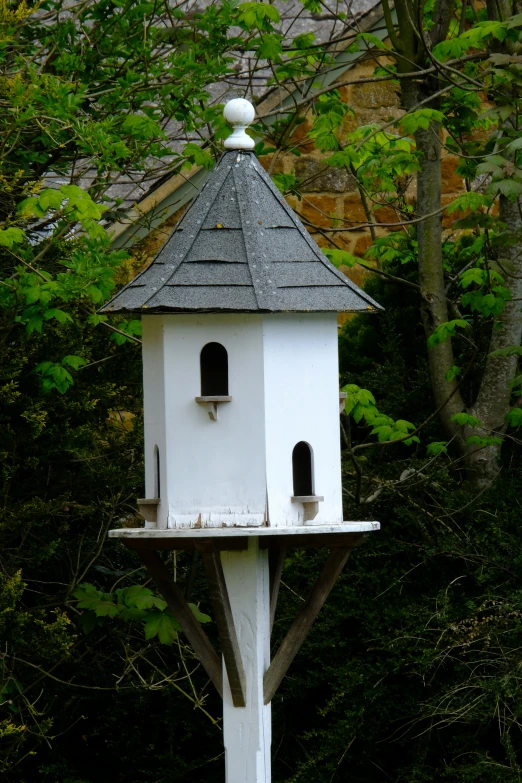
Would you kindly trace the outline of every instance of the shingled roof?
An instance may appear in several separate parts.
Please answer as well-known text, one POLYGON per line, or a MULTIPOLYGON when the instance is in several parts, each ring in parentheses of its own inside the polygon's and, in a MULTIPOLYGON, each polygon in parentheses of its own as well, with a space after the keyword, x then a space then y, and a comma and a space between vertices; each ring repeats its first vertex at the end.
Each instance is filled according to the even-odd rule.
POLYGON ((174 232, 148 268, 116 294, 100 311, 107 313, 243 312, 318 312, 322 311, 347 312, 379 310, 383 309, 329 262, 270 179, 252 152, 236 149, 225 153, 174 232))

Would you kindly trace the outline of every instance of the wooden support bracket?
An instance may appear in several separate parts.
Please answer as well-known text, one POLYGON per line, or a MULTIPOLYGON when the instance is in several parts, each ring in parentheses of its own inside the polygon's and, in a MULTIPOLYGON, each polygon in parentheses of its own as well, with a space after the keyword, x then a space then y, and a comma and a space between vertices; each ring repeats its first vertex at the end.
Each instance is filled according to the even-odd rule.
POLYGON ((270 594, 270 632, 272 632, 275 616, 282 573, 286 552, 284 548, 280 547, 269 550, 270 594))
POLYGON ((222 651, 228 677, 233 704, 237 707, 246 707, 246 679, 231 607, 219 552, 212 551, 209 545, 203 545, 200 549, 208 580, 215 618, 219 633, 222 651))
POLYGON ((320 575, 301 609, 296 617, 264 676, 264 704, 270 703, 287 671, 327 598, 350 555, 352 548, 340 547, 332 549, 328 558, 324 565, 320 575))
POLYGON ((227 403, 232 401, 232 396, 217 395, 212 396, 201 396, 195 397, 195 401, 199 404, 206 404, 209 417, 211 421, 217 421, 218 417, 218 404, 227 403))
POLYGON ((187 639, 210 679, 215 686, 220 696, 223 697, 223 684, 222 665, 220 659, 200 624, 196 619, 188 603, 163 562, 157 552, 138 548, 138 554, 142 562, 152 577, 172 612, 180 624, 187 639))

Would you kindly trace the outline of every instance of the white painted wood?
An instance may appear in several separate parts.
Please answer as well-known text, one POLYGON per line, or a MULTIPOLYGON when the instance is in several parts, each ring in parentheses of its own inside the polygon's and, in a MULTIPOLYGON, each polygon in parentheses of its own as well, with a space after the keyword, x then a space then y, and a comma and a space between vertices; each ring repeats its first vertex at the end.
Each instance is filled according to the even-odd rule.
MULTIPOLYGON (((167 470, 167 460, 165 436, 165 397, 164 374, 164 341, 163 318, 155 316, 142 316, 142 344, 144 391, 144 422, 145 436, 144 440, 145 460, 145 491, 146 497, 151 499, 156 497, 156 459, 154 449, 156 445, 159 451, 160 471, 160 493, 165 497, 167 470)), ((167 528, 168 504, 164 502, 157 505, 156 522, 159 529, 167 528)))
MULTIPOLYGON (((163 428, 166 446, 166 475, 162 485, 162 505, 168 507, 168 527, 191 527, 200 520, 203 527, 230 525, 260 526, 265 522, 266 497, 262 315, 225 315, 199 314, 195 315, 152 315, 143 319, 163 323, 163 401, 157 393, 150 403, 162 406, 163 428), (232 401, 219 407, 218 421, 210 421, 206 406, 195 404, 194 399, 201 395, 200 360, 201 349, 209 342, 220 342, 228 351, 229 391, 232 401)), ((156 417, 160 418, 158 409, 152 412, 146 411, 146 425, 156 417)), ((150 347, 148 342, 144 349, 144 359, 150 347)), ((150 380, 148 374, 144 377, 146 386, 150 380)))
POLYGON ((338 335, 336 315, 332 313, 278 314, 265 315, 263 325, 267 479, 270 526, 283 526, 303 524, 305 514, 302 504, 293 503, 292 451, 297 442, 304 441, 310 445, 313 454, 314 494, 324 497, 316 518, 318 523, 342 522, 341 466, 340 459, 338 362, 338 335))
POLYGON ((150 315, 143 317, 146 497, 154 497, 155 474, 154 445, 159 445, 161 468, 161 502, 158 509, 158 528, 213 528, 303 525, 313 517, 314 525, 342 523, 342 507, 338 402, 337 321, 333 313, 232 314, 150 315), (228 350, 229 395, 211 400, 201 396, 200 352, 208 342, 219 342, 228 350), (325 498, 317 508, 307 510, 302 503, 293 502, 292 450, 300 440, 309 443, 313 457, 313 494, 325 498))
POLYGON ((263 690, 263 676, 270 663, 270 609, 268 552, 259 550, 259 540, 253 537, 249 542, 248 550, 240 552, 222 552, 221 558, 246 678, 246 707, 238 708, 233 706, 225 667, 223 667, 224 686, 223 709, 223 725, 225 752, 226 783, 271 783, 271 706, 264 705, 263 690))
POLYGON ((290 526, 247 528, 249 527, 195 529, 183 528, 163 530, 151 530, 140 528, 123 528, 110 530, 108 535, 112 538, 132 538, 136 539, 147 538, 200 538, 204 539, 211 537, 219 538, 228 537, 258 537, 262 538, 266 536, 327 534, 372 532, 380 529, 380 523, 375 521, 356 521, 310 526, 290 526))

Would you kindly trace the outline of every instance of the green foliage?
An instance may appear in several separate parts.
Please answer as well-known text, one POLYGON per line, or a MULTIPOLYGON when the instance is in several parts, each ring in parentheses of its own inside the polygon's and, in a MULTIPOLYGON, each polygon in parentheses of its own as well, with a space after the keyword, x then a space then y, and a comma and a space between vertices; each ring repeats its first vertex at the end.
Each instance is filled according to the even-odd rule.
POLYGON ((42 362, 35 367, 35 372, 40 373, 42 378, 42 391, 47 392, 55 389, 61 394, 65 393, 73 382, 73 378, 66 368, 68 366, 75 370, 87 364, 85 360, 77 356, 65 356, 60 363, 46 361, 42 362))
POLYGON ((13 245, 22 243, 25 239, 25 232, 21 228, 12 227, 0 230, 0 246, 10 249, 14 246, 13 245))
POLYGON ((357 424, 363 421, 372 428, 370 434, 376 435, 380 443, 399 440, 408 446, 415 442, 420 443, 418 436, 407 437, 409 431, 415 429, 415 425, 403 419, 394 420, 390 417, 380 412, 376 406, 375 398, 371 392, 354 384, 348 384, 341 389, 346 392, 345 405, 345 413, 353 418, 357 424))
POLYGON ((135 337, 140 338, 142 334, 141 320, 133 319, 132 320, 119 322, 118 326, 119 332, 113 332, 111 335, 110 340, 114 342, 119 346, 132 341, 130 338, 135 337), (124 334, 120 333, 124 331, 124 334), (129 337, 125 336, 129 334, 129 337))
POLYGON ((483 448, 490 446, 500 446, 503 442, 503 438, 494 437, 486 436, 480 436, 475 435, 469 436, 466 440, 466 442, 469 446, 483 448))
POLYGON ((441 123, 445 117, 440 111, 433 109, 418 109, 407 114, 400 120, 400 124, 406 134, 413 134, 420 129, 427 130, 430 126, 432 122, 441 123))
POLYGON ((211 155, 205 150, 198 145, 192 142, 188 142, 184 148, 184 155, 187 160, 183 167, 189 167, 192 165, 201 166, 207 169, 211 169, 214 165, 214 161, 211 155))
MULTIPOLYGON (((88 611, 80 617, 80 624, 85 633, 91 632, 97 625, 97 618, 117 618, 126 622, 142 621, 144 626, 144 633, 147 640, 157 637, 162 644, 171 644, 176 641, 181 627, 168 608, 166 602, 161 598, 153 594, 150 589, 140 585, 117 589, 113 592, 105 592, 98 590, 92 583, 83 583, 72 592, 78 602, 77 607, 88 611)), ((210 617, 199 610, 194 604, 189 604, 197 620, 201 623, 210 622, 210 617)))
POLYGON ((427 456, 437 456, 443 453, 447 453, 447 442, 443 441, 436 441, 429 443, 426 449, 427 456))
POLYGON ((145 622, 145 638, 149 640, 157 636, 161 643, 167 645, 173 644, 178 639, 178 632, 182 629, 171 613, 167 612, 151 612, 145 622))
POLYGON ((446 372, 445 376, 445 380, 449 382, 453 380, 458 376, 461 374, 461 368, 455 365, 454 365, 446 372))
POLYGON ((280 18, 279 11, 274 6, 267 3, 259 2, 247 2, 239 5, 239 23, 243 25, 245 29, 250 30, 254 28, 261 30, 268 30, 272 29, 272 23, 277 23, 280 18))
MULTIPOLYGON (((454 320, 444 323, 438 325, 428 339, 427 343, 429 348, 432 348, 442 343, 450 337, 454 336, 457 328, 464 329, 468 328, 469 324, 465 321, 461 319, 454 319, 454 320)), ((457 373, 453 372, 453 378, 457 373)))
POLYGON ((281 174, 275 174, 273 178, 275 184, 278 188, 282 194, 291 193, 295 192, 297 185, 297 180, 294 175, 279 173, 281 174))
POLYGON ((331 92, 322 94, 318 98, 315 104, 315 115, 312 127, 309 133, 310 138, 313 139, 318 149, 326 151, 338 148, 339 144, 337 137, 334 132, 339 128, 345 115, 350 110, 342 100, 339 91, 333 89, 331 92))
POLYGON ((451 419, 461 426, 475 427, 480 426, 480 421, 475 417, 464 412, 460 412, 453 415, 451 419))
POLYGON ((469 192, 459 196, 450 203, 446 208, 448 214, 452 214, 457 211, 462 212, 467 210, 474 212, 482 208, 489 209, 492 205, 492 200, 486 196, 473 192, 469 192))
POLYGON ((361 264, 361 259, 357 258, 347 251, 333 248, 326 248, 322 251, 335 267, 345 266, 352 269, 356 264, 361 264))
POLYGON ((389 263, 399 261, 401 265, 417 261, 416 249, 417 251, 417 242, 403 232, 392 232, 384 237, 378 237, 369 249, 366 254, 368 258, 376 260, 382 263, 389 263))
POLYGON ((513 427, 519 427, 522 423, 522 409, 518 408, 512 408, 506 415, 506 419, 509 425, 513 427))

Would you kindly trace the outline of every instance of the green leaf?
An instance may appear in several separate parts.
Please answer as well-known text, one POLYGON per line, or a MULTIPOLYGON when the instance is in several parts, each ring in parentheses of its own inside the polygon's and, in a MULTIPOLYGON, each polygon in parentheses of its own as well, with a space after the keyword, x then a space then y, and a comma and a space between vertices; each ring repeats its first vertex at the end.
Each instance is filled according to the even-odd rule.
POLYGON ((518 137, 512 141, 507 145, 506 150, 509 152, 513 152, 518 150, 522 148, 522 137, 518 137))
POLYGON ((47 321, 53 319, 57 321, 61 324, 68 322, 72 322, 73 320, 70 314, 56 308, 52 308, 44 311, 44 319, 47 321))
POLYGON ((442 123, 444 117, 443 113, 437 110, 431 109, 420 109, 403 116, 399 122, 406 134, 413 134, 419 129, 427 130, 432 122, 442 123))
POLYGON ((274 183, 278 188, 283 195, 288 192, 292 191, 296 188, 297 184, 297 180, 295 176, 288 174, 279 173, 272 176, 274 183))
POLYGON ((445 376, 445 380, 449 382, 453 380, 454 380, 454 378, 461 374, 461 368, 457 366, 453 365, 446 373, 445 376))
POLYGON ((450 215, 457 211, 461 212, 468 211, 474 212, 481 208, 489 209, 492 205, 492 199, 482 194, 474 192, 468 192, 459 196, 446 207, 446 210, 450 215))
POLYGON ((439 325, 428 339, 427 344, 430 349, 442 343, 447 339, 453 336, 457 328, 461 328, 464 329, 469 327, 469 324, 465 321, 461 319, 456 319, 439 325))
POLYGON ((461 37, 457 37, 443 41, 436 45, 433 49, 433 56, 443 62, 450 59, 458 59, 471 48, 471 42, 461 37))
POLYGON ((455 414, 451 417, 451 421, 455 422, 462 426, 476 427, 481 425, 480 421, 475 417, 468 414, 464 412, 460 412, 455 414))
POLYGON ((459 280, 459 286, 466 288, 473 284, 481 286, 487 281, 488 277, 486 269, 475 267, 465 270, 462 274, 459 280))
POLYGON ((187 167, 191 165, 201 166, 209 171, 213 167, 214 161, 211 155, 205 150, 193 142, 188 142, 184 148, 183 153, 187 160, 183 167, 187 167))
POLYGON ((64 196, 61 190, 48 188, 39 193, 38 204, 45 212, 50 209, 56 210, 60 209, 64 200, 64 196))
POLYGON ((19 203, 17 209, 17 214, 24 219, 27 219, 31 217, 36 217, 41 218, 45 215, 45 211, 41 209, 38 203, 38 198, 34 197, 29 197, 19 203))
POLYGON ((260 2, 245 2, 238 5, 239 15, 239 22, 248 29, 256 28, 261 29, 271 29, 271 23, 276 23, 280 21, 280 15, 278 10, 272 5, 260 2))
POLYGON ((522 183, 513 179, 504 179, 504 180, 492 183, 491 189, 498 191, 510 201, 515 201, 522 193, 522 183))
POLYGON ((296 49, 306 49, 310 47, 314 43, 316 36, 312 31, 308 33, 301 33, 295 37, 292 43, 292 47, 296 49))
POLYGON ((324 254, 335 267, 345 266, 349 268, 361 263, 361 259, 354 256, 347 251, 336 249, 327 248, 322 250, 324 254))
POLYGON ((256 53, 259 58, 264 59, 277 60, 282 53, 282 36, 274 33, 269 33, 261 37, 258 41, 256 53))
POLYGON ((439 442, 434 442, 430 443, 427 447, 426 452, 428 456, 436 456, 442 453, 447 453, 447 442, 441 441, 437 441, 439 442))
POLYGON ((149 140, 155 138, 165 139, 165 134, 156 121, 145 115, 139 115, 131 114, 126 117, 122 125, 122 130, 139 139, 149 140))
POLYGON ((210 616, 201 612, 197 605, 192 603, 188 603, 193 613, 195 618, 202 624, 206 623, 211 622, 210 616))
POLYGON ((511 427, 517 427, 522 425, 522 408, 515 408, 511 410, 506 414, 506 420, 511 427))
POLYGON ((170 645, 176 641, 181 627, 176 619, 170 612, 170 609, 163 612, 153 612, 149 613, 145 622, 145 637, 149 640, 157 636, 161 644, 170 645))
POLYGON ((66 355, 62 360, 62 365, 67 365, 71 367, 76 370, 83 366, 87 364, 86 360, 79 356, 73 355, 66 355))
POLYGON ((112 618, 117 616, 120 612, 120 608, 115 603, 115 595, 110 593, 104 593, 98 590, 92 584, 84 583, 76 588, 73 593, 74 597, 78 599, 78 608, 83 608, 92 610, 98 618, 107 616, 112 618))
POLYGON ((388 47, 384 41, 375 35, 371 33, 366 32, 362 32, 357 35, 357 39, 361 40, 368 44, 372 45, 379 49, 390 51, 389 47, 388 47))
POLYGON ((162 598, 155 596, 151 590, 141 585, 134 585, 124 590, 117 591, 122 598, 124 602, 129 608, 133 607, 142 610, 150 609, 154 607, 162 611, 166 608, 167 604, 162 598))
POLYGON ((481 448, 493 445, 502 445, 503 439, 496 437, 481 436, 473 435, 466 438, 466 444, 468 445, 477 446, 481 448))
POLYGON ((5 229, 0 229, 0 245, 8 248, 12 248, 14 244, 19 244, 23 242, 26 238, 25 232, 21 229, 16 227, 12 227, 5 229))

